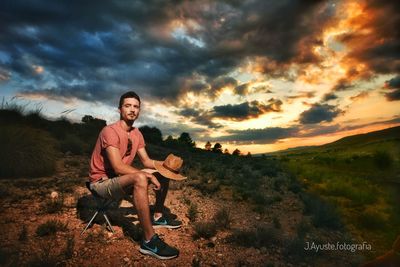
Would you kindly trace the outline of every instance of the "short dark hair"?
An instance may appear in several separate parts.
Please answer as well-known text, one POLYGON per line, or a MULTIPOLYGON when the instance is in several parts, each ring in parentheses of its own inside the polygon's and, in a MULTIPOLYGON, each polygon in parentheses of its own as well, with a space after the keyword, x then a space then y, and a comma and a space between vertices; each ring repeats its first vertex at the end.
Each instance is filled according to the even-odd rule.
POLYGON ((117 107, 121 108, 125 98, 134 98, 138 100, 140 105, 141 101, 140 98, 135 92, 131 91, 128 91, 130 92, 127 92, 122 95, 121 96, 119 102, 119 106, 117 107))

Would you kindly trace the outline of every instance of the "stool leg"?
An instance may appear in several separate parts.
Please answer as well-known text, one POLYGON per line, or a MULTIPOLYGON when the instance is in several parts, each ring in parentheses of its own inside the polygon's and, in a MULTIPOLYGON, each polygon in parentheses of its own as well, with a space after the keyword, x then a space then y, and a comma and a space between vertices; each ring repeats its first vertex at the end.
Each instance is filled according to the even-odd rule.
POLYGON ((111 224, 108 218, 108 217, 105 212, 102 212, 103 215, 106 221, 106 222, 110 228, 113 234, 114 233, 115 233, 111 224))
POLYGON ((80 235, 82 235, 87 229, 91 224, 96 217, 99 211, 96 211, 95 213, 89 222, 81 233, 80 235))

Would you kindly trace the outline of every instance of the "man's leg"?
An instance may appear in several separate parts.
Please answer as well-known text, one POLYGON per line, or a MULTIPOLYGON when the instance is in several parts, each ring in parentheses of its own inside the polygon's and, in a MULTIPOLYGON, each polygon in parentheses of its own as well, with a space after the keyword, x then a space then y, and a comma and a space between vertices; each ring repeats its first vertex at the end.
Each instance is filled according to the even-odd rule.
POLYGON ((162 215, 163 210, 166 197, 168 192, 169 186, 169 179, 162 176, 163 175, 157 174, 156 175, 156 176, 161 185, 161 189, 155 191, 156 200, 154 210, 154 217, 157 218, 161 217, 162 215))
POLYGON ((122 188, 131 188, 133 185, 133 198, 134 204, 138 213, 139 220, 143 229, 144 233, 144 241, 141 243, 139 251, 143 254, 150 255, 155 257, 159 259, 171 259, 176 257, 179 255, 179 251, 175 248, 170 246, 161 239, 154 232, 150 215, 149 205, 148 198, 148 181, 146 176, 142 174, 138 173, 137 174, 133 174, 121 176, 118 179, 119 183, 122 188))
POLYGON ((146 175, 140 174, 132 174, 121 176, 119 178, 119 182, 122 188, 133 187, 133 192, 132 190, 133 197, 133 201, 138 214, 139 220, 144 232, 144 236, 145 240, 149 240, 153 237, 154 233, 154 228, 153 230, 150 214, 148 196, 148 181, 146 175))

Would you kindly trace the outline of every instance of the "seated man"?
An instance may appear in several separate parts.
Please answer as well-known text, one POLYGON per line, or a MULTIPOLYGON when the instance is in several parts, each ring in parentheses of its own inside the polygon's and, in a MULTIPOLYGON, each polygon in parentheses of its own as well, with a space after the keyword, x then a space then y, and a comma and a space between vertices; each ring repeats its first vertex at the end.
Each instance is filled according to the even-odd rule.
POLYGON ((136 153, 145 167, 153 169, 157 166, 157 169, 164 174, 165 169, 175 175, 180 176, 178 172, 182 164, 182 160, 172 154, 167 157, 166 161, 160 162, 150 159, 146 151, 144 139, 140 131, 132 125, 138 117, 141 103, 138 95, 133 92, 127 92, 120 97, 119 106, 120 120, 103 128, 99 135, 91 158, 90 167, 90 175, 91 189, 95 191, 101 196, 105 198, 121 199, 126 194, 133 194, 133 202, 136 208, 141 226, 144 232, 144 239, 141 244, 139 252, 154 256, 160 259, 170 259, 178 256, 179 252, 176 248, 172 247, 167 244, 155 234, 153 226, 161 227, 176 228, 181 227, 181 222, 173 220, 169 217, 162 214, 165 199, 168 191, 169 179, 163 178, 159 175, 159 180, 150 172, 142 171, 131 166, 136 153), (156 203, 153 217, 150 213, 148 197, 148 190, 149 182, 153 184, 156 194, 156 203))

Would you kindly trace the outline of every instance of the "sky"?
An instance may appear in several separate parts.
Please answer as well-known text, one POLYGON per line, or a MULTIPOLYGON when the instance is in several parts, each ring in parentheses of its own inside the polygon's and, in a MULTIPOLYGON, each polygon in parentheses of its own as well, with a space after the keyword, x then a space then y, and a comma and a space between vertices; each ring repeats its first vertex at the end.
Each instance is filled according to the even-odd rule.
POLYGON ((0 4, 0 96, 3 104, 16 102, 32 109, 40 108, 44 116, 55 119, 63 116, 77 122, 86 114, 111 123, 119 119, 117 107, 120 95, 133 89, 142 99, 140 118, 134 123, 138 126, 147 125, 161 129, 165 139, 169 134, 175 137, 187 131, 200 148, 207 142, 218 143, 231 152, 237 147, 242 153, 264 153, 292 147, 324 144, 348 135, 362 133, 400 125, 400 1, 365 0, 355 1, 268 0, 182 1, 135 1, 125 0, 93 1, 59 0, 37 1, 4 0, 0 4))

